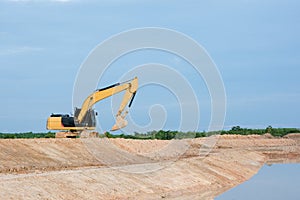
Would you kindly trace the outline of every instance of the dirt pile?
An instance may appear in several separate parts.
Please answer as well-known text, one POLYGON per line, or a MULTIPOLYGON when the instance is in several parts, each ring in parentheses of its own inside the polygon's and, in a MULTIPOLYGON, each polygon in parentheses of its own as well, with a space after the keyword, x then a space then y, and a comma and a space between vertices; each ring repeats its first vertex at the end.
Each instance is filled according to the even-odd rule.
POLYGON ((289 162, 300 162, 300 149, 298 139, 286 138, 270 138, 262 136, 229 136, 225 135, 212 138, 203 138, 165 141, 157 140, 137 140, 88 138, 78 139, 28 139, 0 140, 0 199, 157 199, 161 198, 170 199, 212 199, 218 195, 250 178, 259 170, 264 163, 289 162))

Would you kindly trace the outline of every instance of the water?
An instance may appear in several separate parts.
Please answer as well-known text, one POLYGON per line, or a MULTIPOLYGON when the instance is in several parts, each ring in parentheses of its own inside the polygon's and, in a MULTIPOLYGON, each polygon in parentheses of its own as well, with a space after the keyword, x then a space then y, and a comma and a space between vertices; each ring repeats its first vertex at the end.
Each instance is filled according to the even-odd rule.
POLYGON ((282 199, 291 200, 300 200, 300 164, 274 164, 270 166, 267 165, 263 166, 261 170, 254 176, 249 180, 234 188, 215 198, 217 200, 280 200, 284 200, 282 199))

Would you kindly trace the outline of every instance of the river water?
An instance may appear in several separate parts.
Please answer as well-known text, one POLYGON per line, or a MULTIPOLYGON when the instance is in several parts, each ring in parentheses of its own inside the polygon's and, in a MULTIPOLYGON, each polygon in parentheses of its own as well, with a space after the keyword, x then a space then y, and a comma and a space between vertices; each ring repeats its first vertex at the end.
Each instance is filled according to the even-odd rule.
POLYGON ((249 180, 234 188, 226 192, 215 198, 217 200, 280 200, 300 200, 300 164, 274 164, 270 166, 265 165, 261 168, 259 172, 249 180))

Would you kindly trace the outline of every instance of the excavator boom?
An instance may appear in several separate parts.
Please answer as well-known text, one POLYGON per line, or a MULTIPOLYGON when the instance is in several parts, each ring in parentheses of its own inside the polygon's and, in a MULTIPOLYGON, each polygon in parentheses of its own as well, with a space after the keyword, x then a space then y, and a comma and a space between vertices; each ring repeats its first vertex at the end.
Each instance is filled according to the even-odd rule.
POLYGON ((131 80, 124 83, 119 83, 97 90, 86 98, 82 105, 81 110, 77 118, 78 122, 80 123, 83 121, 84 117, 88 111, 89 110, 93 107, 93 105, 102 100, 125 90, 125 93, 122 101, 118 111, 117 115, 121 115, 121 114, 128 103, 133 96, 136 92, 138 87, 138 80, 136 76, 135 78, 131 80))

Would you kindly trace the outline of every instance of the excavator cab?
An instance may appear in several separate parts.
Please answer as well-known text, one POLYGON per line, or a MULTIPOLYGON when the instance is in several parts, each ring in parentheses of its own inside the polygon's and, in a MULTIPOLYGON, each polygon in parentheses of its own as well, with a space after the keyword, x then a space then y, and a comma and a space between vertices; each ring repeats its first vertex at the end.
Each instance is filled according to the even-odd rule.
POLYGON ((80 127, 96 127, 96 113, 93 109, 89 109, 86 113, 82 121, 80 122, 76 119, 78 119, 78 116, 81 111, 81 109, 79 108, 75 108, 74 119, 75 119, 74 123, 75 121, 75 126, 80 127))

